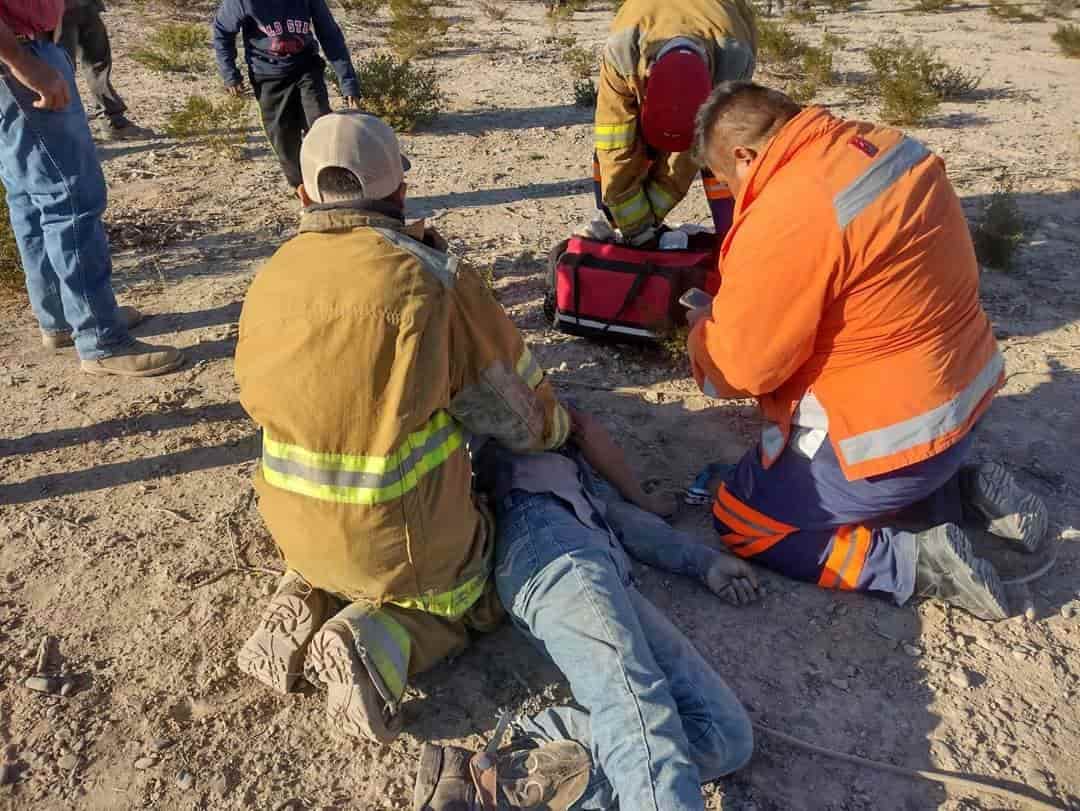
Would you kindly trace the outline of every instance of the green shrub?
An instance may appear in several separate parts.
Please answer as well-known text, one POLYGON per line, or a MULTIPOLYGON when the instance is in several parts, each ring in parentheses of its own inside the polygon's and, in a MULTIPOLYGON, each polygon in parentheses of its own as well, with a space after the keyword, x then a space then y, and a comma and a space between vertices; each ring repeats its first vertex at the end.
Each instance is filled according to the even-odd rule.
POLYGON ((954 0, 916 0, 915 4, 911 7, 913 11, 932 13, 941 11, 952 4, 954 0))
POLYGON ((563 59, 575 79, 582 80, 592 77, 597 70, 597 57, 591 50, 575 45, 563 51, 563 59))
POLYGON ((479 5, 480 9, 489 20, 496 22, 501 22, 509 15, 509 8, 505 5, 487 0, 480 0, 479 5))
POLYGON ((362 101, 365 111, 378 116, 400 132, 408 132, 419 126, 430 122, 436 118, 446 100, 438 81, 439 75, 437 69, 417 67, 406 61, 400 61, 389 55, 384 54, 374 56, 357 64, 357 74, 362 92, 362 101))
POLYGON ((1012 269, 1016 252, 1024 237, 1029 224, 1019 208, 1011 183, 1008 178, 1002 178, 986 205, 979 220, 970 227, 978 261, 985 266, 1006 271, 1012 269))
POLYGON ((930 68, 926 75, 927 84, 944 100, 952 100, 962 98, 973 92, 981 83, 982 76, 962 67, 952 66, 940 61, 935 61, 930 64, 930 68))
POLYGON ((819 85, 827 85, 832 84, 833 76, 833 51, 824 45, 820 47, 808 46, 802 56, 802 68, 805 79, 819 85))
POLYGON ((355 12, 360 13, 366 16, 376 16, 386 3, 386 0, 338 0, 342 8, 347 12, 355 12))
POLYGON ((937 57, 936 50, 908 44, 901 38, 888 43, 873 46, 867 50, 872 70, 873 90, 881 99, 883 117, 890 123, 908 125, 919 124, 936 110, 941 100, 960 98, 970 93, 980 84, 981 77, 963 68, 951 66, 937 57))
POLYGON ((1037 22, 1043 19, 1040 15, 1026 11, 1020 4, 1012 2, 1008 0, 990 0, 988 8, 988 12, 993 16, 1005 21, 1012 22, 1037 22))
POLYGON ((573 88, 574 93, 575 105, 585 107, 591 107, 595 106, 597 95, 597 89, 591 78, 585 78, 575 82, 573 88))
POLYGON ((246 141, 249 118, 249 104, 247 98, 238 96, 226 96, 216 103, 200 95, 191 95, 183 106, 167 115, 165 131, 172 138, 205 141, 215 152, 235 159, 241 155, 246 141))
POLYGON ((1063 19, 1067 19, 1077 8, 1080 3, 1076 0, 1046 0, 1043 7, 1043 15, 1047 17, 1063 19))
POLYGON ((801 57, 807 48, 806 44, 781 24, 767 20, 761 19, 758 23, 758 54, 765 61, 791 62, 801 57))
POLYGON ((822 48, 833 51, 846 45, 846 39, 843 37, 834 33, 826 32, 822 38, 822 48))
POLYGON ((806 24, 816 23, 818 19, 817 14, 811 5, 800 7, 794 7, 786 13, 786 18, 792 22, 806 24))
POLYGON ((387 41, 390 47, 404 63, 416 57, 427 57, 435 54, 442 39, 450 28, 449 21, 435 13, 433 0, 390 0, 391 21, 387 41))
POLYGON ((1080 58, 1080 26, 1073 24, 1067 25, 1058 25, 1057 29, 1052 36, 1052 40, 1057 44, 1064 55, 1070 58, 1080 58))
POLYGON ((153 32, 144 47, 135 50, 132 56, 139 63, 153 70, 165 72, 197 73, 207 71, 209 67, 208 55, 210 46, 206 25, 169 23, 153 32))
POLYGON ((0 186, 0 293, 9 294, 25 290, 25 283, 21 265, 20 256, 11 223, 5 194, 0 186))

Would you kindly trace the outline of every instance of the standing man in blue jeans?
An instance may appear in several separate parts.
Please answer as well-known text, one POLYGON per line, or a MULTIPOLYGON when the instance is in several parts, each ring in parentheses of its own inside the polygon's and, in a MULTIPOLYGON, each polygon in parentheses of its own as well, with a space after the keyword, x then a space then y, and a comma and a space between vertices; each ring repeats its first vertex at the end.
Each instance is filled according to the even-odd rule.
POLYGON ((81 368, 90 374, 141 377, 157 375, 179 368, 184 358, 175 348, 146 345, 131 338, 128 329, 143 318, 135 308, 118 308, 111 285, 111 257, 102 218, 106 203, 106 185, 86 118, 75 84, 72 65, 66 53, 51 40, 64 10, 64 0, 0 0, 0 178, 4 186, 32 307, 39 322, 44 346, 53 350, 74 344, 81 359, 81 368))
POLYGON ((654 513, 669 512, 663 500, 644 494, 621 451, 597 420, 574 411, 575 444, 557 453, 513 454, 489 442, 474 456, 479 488, 491 494, 497 525, 495 576, 499 596, 517 627, 560 667, 581 707, 555 707, 516 724, 512 741, 505 749, 475 754, 456 747, 425 746, 416 785, 414 811, 544 808, 553 811, 704 811, 700 785, 740 769, 751 757, 753 742, 751 722, 736 696, 682 633, 633 586, 628 555, 666 571, 695 578, 714 593, 740 605, 757 597, 754 571, 742 561, 674 529, 654 513))

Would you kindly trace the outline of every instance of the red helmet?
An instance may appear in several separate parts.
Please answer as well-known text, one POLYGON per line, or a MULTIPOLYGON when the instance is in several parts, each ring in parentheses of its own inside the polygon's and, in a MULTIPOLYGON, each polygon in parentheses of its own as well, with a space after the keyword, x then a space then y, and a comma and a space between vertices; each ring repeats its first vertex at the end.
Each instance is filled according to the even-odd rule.
POLYGON ((712 79, 706 61, 690 48, 677 48, 664 54, 654 63, 648 76, 641 118, 642 133, 646 143, 658 151, 672 153, 687 151, 693 143, 695 117, 698 110, 708 97, 712 89, 712 79))

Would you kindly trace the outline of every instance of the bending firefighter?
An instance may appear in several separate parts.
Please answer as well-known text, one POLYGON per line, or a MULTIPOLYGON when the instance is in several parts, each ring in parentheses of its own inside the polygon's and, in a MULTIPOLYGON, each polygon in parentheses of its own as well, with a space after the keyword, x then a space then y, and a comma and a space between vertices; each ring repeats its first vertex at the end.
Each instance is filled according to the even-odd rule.
POLYGON ((724 540, 735 554, 825 588, 878 592, 901 604, 914 595, 938 597, 985 619, 1002 619, 1010 611, 995 567, 975 555, 972 545, 986 529, 1034 552, 1047 530, 1047 512, 1039 498, 1020 489, 1002 465, 969 463, 973 430, 1003 383, 1004 363, 979 300, 978 267, 964 214, 941 161, 922 144, 894 129, 836 118, 820 107, 802 108, 782 94, 744 81, 718 87, 699 113, 699 153, 736 194, 734 222, 723 248, 720 289, 709 309, 691 313, 690 355, 695 376, 705 393, 720 398, 756 396, 765 421, 759 447, 747 454, 718 492, 713 513, 724 540))
MULTIPOLYGON (((751 8, 745 0, 627 0, 616 17, 603 55, 595 120, 594 182, 597 206, 630 244, 647 245, 655 239, 657 230, 672 209, 685 197, 700 167, 691 151, 695 114, 717 81, 749 78, 753 73, 756 50, 756 31, 751 8)), ((731 223, 732 198, 725 184, 706 169, 701 173, 717 233, 722 237, 731 223)), ((602 221, 592 224, 590 235, 598 237, 607 229, 602 221)))
POLYGON ((261 512, 289 567, 257 630, 237 657, 241 669, 277 690, 288 691, 301 674, 328 689, 328 720, 348 734, 387 742, 401 729, 398 708, 409 677, 466 647, 469 627, 487 631, 502 617, 490 580, 494 542, 493 520, 472 500, 472 468, 463 442, 466 431, 490 436, 512 450, 537 451, 561 446, 570 432, 570 419, 515 328, 477 273, 458 263, 436 232, 404 226, 404 162, 392 129, 377 118, 350 111, 320 117, 304 141, 301 153, 305 207, 298 236, 285 244, 258 274, 244 302, 235 368, 243 406, 263 430, 263 458, 256 480, 261 512))

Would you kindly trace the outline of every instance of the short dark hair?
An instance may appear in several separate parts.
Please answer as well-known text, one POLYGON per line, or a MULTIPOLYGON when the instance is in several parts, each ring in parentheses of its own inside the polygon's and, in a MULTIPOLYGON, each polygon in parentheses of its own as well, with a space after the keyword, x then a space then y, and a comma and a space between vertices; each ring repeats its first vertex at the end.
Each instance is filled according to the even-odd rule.
POLYGON ((360 199, 364 199, 364 188, 363 184, 352 171, 341 167, 331 166, 322 169, 318 175, 317 182, 319 195, 324 202, 337 202, 360 199))
POLYGON ((717 137, 722 138, 724 145, 732 147, 741 145, 753 147, 763 146, 789 121, 799 114, 803 108, 782 92, 748 81, 729 81, 718 84, 698 111, 696 119, 694 149, 697 160, 704 166, 709 144, 717 137))

